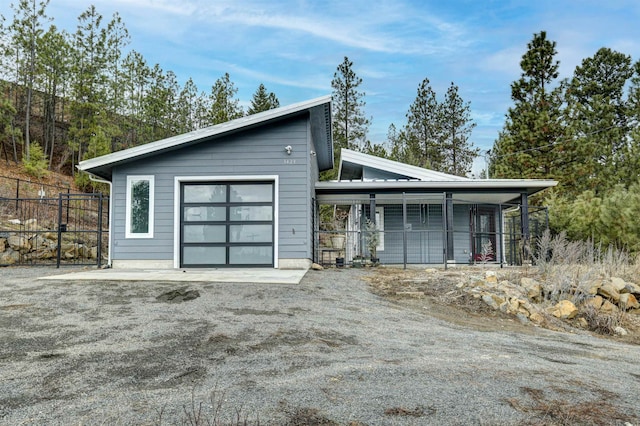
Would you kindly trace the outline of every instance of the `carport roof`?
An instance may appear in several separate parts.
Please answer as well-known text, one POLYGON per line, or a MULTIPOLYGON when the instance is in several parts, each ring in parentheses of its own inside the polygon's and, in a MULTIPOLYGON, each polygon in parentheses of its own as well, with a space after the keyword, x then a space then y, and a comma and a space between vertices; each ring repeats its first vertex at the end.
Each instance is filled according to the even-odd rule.
POLYGON ((478 203, 509 203, 520 198, 523 193, 531 195, 550 187, 556 186, 558 182, 554 180, 532 179, 472 179, 434 171, 345 149, 341 153, 341 159, 339 176, 344 180, 317 182, 315 187, 318 201, 324 203, 332 203, 360 201, 367 201, 370 194, 379 194, 381 198, 392 202, 401 200, 403 193, 413 196, 431 194, 432 198, 442 199, 444 192, 453 193, 454 201, 478 203), (379 171, 384 175, 397 176, 397 179, 364 179, 364 169, 379 171))
POLYGON ((77 169, 111 181, 112 170, 115 166, 195 144, 253 128, 266 124, 302 114, 308 113, 310 117, 310 129, 315 142, 316 155, 320 170, 327 170, 333 168, 333 146, 331 132, 331 95, 321 97, 243 117, 223 123, 175 136, 80 162, 77 169))

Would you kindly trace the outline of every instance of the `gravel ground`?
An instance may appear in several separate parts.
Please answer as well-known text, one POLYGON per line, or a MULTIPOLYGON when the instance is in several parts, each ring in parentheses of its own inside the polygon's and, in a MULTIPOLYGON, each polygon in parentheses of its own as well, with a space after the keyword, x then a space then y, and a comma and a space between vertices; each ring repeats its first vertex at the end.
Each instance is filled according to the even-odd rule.
POLYGON ((519 331, 496 324, 494 331, 457 324, 430 316, 429 306, 409 306, 373 295, 363 277, 372 271, 361 269, 310 271, 299 285, 141 282, 39 282, 36 277, 70 271, 40 268, 2 268, 0 272, 0 424, 14 425, 29 424, 183 424, 201 405, 205 419, 231 420, 239 410, 261 424, 441 425, 560 424, 640 424, 640 348, 587 335, 554 332, 530 327, 519 331), (158 302, 157 295, 186 287, 201 296, 181 303, 158 302), (221 403, 219 415, 211 413, 221 403))

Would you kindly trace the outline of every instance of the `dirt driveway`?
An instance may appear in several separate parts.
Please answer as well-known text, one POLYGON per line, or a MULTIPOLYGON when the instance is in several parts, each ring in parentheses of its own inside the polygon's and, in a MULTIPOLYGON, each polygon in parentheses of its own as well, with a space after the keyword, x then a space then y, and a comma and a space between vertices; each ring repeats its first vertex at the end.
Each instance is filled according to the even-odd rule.
POLYGON ((39 268, 0 268, 0 424, 206 424, 203 420, 237 423, 234 419, 247 417, 249 424, 307 425, 606 424, 640 424, 640 348, 584 334, 572 334, 519 326, 502 319, 494 319, 494 327, 477 327, 443 320, 441 315, 431 315, 429 302, 409 306, 374 295, 363 278, 371 271, 360 269, 310 271, 299 285, 213 283, 119 282, 49 282, 35 279, 57 271, 39 268), (192 300, 177 302, 157 297, 174 290, 192 300))

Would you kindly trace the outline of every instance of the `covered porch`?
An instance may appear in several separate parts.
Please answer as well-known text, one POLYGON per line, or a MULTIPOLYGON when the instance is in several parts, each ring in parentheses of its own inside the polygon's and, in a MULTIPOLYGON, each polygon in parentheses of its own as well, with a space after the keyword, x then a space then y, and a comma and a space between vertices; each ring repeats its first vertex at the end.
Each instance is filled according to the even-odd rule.
POLYGON ((314 240, 314 261, 324 265, 347 265, 358 266, 369 263, 391 265, 428 264, 449 266, 457 264, 492 263, 503 265, 518 265, 531 259, 532 241, 546 229, 548 224, 546 209, 528 205, 528 196, 550 186, 549 181, 521 180, 470 180, 448 181, 389 180, 317 182, 316 186, 314 240))

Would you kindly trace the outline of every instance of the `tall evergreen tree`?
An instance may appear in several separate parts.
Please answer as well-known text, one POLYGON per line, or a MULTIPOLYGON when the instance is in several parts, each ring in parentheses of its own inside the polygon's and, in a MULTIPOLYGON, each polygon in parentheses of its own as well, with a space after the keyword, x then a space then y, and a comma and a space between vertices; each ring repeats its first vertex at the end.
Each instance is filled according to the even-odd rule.
POLYGON ((558 75, 559 62, 554 59, 556 52, 556 43, 547 39, 546 31, 542 31, 534 36, 520 62, 522 71, 521 78, 511 84, 512 96, 515 105, 509 109, 505 125, 492 149, 490 172, 491 177, 514 178, 551 178, 555 163, 559 156, 555 143, 562 138, 564 132, 561 117, 562 85, 552 86, 558 75))
POLYGON ((251 105, 248 110, 246 114, 250 115, 265 111, 272 109, 278 108, 280 105, 279 101, 276 96, 273 92, 267 92, 265 85, 261 83, 256 91, 253 96, 251 101, 251 105))
POLYGON ((229 73, 226 73, 215 82, 212 88, 210 98, 211 102, 209 114, 210 125, 223 123, 243 116, 244 112, 239 104, 239 100, 235 98, 236 94, 238 90, 230 79, 229 73))
POLYGON ((463 176, 470 172, 474 158, 479 154, 479 148, 473 148, 473 144, 468 140, 473 129, 477 125, 471 120, 470 104, 463 101, 458 92, 458 87, 452 82, 448 90, 441 108, 442 120, 442 133, 443 143, 441 144, 444 149, 444 172, 456 175, 463 176))
POLYGON ((629 149, 629 130, 627 120, 627 104, 624 98, 625 87, 633 74, 630 56, 601 47, 593 57, 585 59, 576 69, 568 87, 566 120, 570 127, 572 137, 566 141, 567 151, 571 151, 574 156, 568 176, 574 176, 569 188, 575 193, 589 189, 594 191, 597 195, 607 190, 613 185, 619 183, 627 187, 636 180, 633 173, 629 174, 629 166, 636 163, 629 149))
POLYGON ((68 86, 70 62, 68 54, 70 47, 67 32, 59 32, 53 24, 49 29, 39 40, 39 68, 41 72, 41 90, 44 101, 43 116, 43 130, 44 140, 43 149, 45 156, 48 156, 48 168, 52 167, 56 142, 57 124, 64 121, 65 112, 64 107, 68 86))
MULTIPOLYGON (((18 146, 18 136, 14 123, 17 111, 12 97, 17 87, 17 73, 14 82, 16 83, 10 85, 0 81, 0 135, 2 138, 2 146, 3 152, 8 164, 9 158, 5 144, 5 139, 11 142, 13 160, 17 165, 18 161, 17 144, 18 146)), ((10 38, 10 28, 6 25, 4 16, 0 15, 0 71, 6 76, 10 76, 14 61, 13 48, 10 38)))
POLYGON ((107 101, 107 109, 112 117, 115 125, 116 131, 112 138, 111 145, 111 151, 115 151, 121 149, 125 144, 124 140, 125 136, 124 133, 126 128, 125 121, 125 99, 123 67, 124 56, 123 51, 129 44, 131 40, 127 29, 120 15, 116 12, 107 26, 106 31, 106 49, 108 72, 107 101))
POLYGON ((425 78, 418 87, 416 98, 409 108, 405 130, 407 141, 405 160, 411 164, 436 170, 445 170, 445 158, 442 143, 443 136, 442 115, 442 105, 437 101, 436 94, 431 87, 429 79, 425 78))
POLYGON ((24 146, 23 157, 28 161, 29 157, 30 137, 30 127, 32 112, 32 106, 34 86, 37 75, 38 47, 40 38, 43 32, 43 21, 48 19, 45 13, 49 0, 43 0, 39 2, 35 0, 20 0, 17 5, 12 5, 15 15, 12 26, 13 43, 16 49, 17 65, 20 69, 21 79, 26 96, 24 116, 24 146))
MULTIPOLYGON (((106 46, 107 34, 102 25, 102 16, 97 11, 95 6, 91 6, 79 16, 77 30, 74 36, 73 49, 72 85, 71 124, 69 132, 70 146, 77 154, 72 161, 72 167, 78 161, 91 158, 109 153, 111 148, 111 138, 115 130, 108 117, 106 105, 107 84, 108 80, 105 73, 108 58, 106 46)), ((75 181, 83 187, 89 183, 87 178, 82 174, 75 181)))
POLYGON ((345 56, 343 62, 339 64, 333 78, 331 84, 333 91, 333 113, 332 122, 334 143, 337 149, 335 154, 339 154, 339 149, 346 148, 360 150, 365 144, 370 121, 364 114, 364 108, 366 104, 364 100, 365 92, 359 91, 359 88, 362 83, 362 79, 356 75, 353 69, 353 62, 345 56))
POLYGON ((190 77, 181 90, 178 96, 176 108, 177 118, 176 124, 177 128, 176 130, 178 134, 189 132, 197 129, 196 124, 196 104, 198 96, 198 88, 190 77))
POLYGON ((640 168, 640 60, 633 65, 633 74, 631 81, 627 103, 627 110, 626 114, 628 121, 629 130, 628 147, 628 161, 625 162, 624 169, 619 171, 628 176, 634 176, 640 168))

